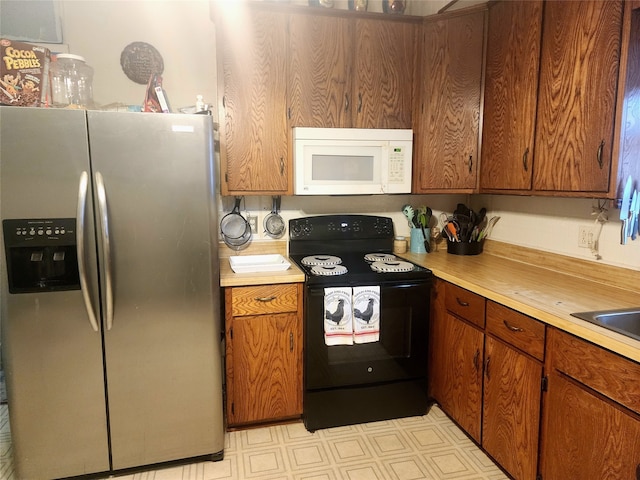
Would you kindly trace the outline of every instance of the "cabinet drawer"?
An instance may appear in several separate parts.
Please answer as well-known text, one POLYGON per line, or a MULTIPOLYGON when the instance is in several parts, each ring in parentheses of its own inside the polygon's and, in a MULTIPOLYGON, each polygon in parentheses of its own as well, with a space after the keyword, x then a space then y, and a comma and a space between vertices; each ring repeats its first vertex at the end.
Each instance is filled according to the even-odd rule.
POLYGON ((447 310, 457 315, 462 318, 471 322, 482 328, 485 326, 485 298, 467 290, 447 282, 445 293, 445 301, 447 310))
POLYGON ((492 334, 506 341, 506 342, 541 361, 544 359, 545 325, 539 321, 492 301, 487 301, 486 312, 487 332, 492 334))
POLYGON ((297 284, 282 284, 280 285, 267 285, 240 287, 236 287, 232 288, 232 316, 239 316, 269 314, 276 313, 293 312, 297 311, 298 307, 297 284))
POLYGON ((620 404, 640 414, 640 364, 625 358, 573 336, 554 329, 550 329, 548 350, 551 357, 552 367, 560 371, 620 404))

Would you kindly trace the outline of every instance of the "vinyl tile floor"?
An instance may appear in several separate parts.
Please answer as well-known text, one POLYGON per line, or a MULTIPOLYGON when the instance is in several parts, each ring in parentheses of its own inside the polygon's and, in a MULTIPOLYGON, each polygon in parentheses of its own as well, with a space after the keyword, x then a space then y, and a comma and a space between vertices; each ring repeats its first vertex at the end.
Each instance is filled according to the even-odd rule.
MULTIPOLYGON (((421 479, 444 480, 496 480, 509 478, 436 406, 432 406, 428 415, 319 430, 310 434, 300 422, 231 432, 226 433, 224 459, 218 462, 203 462, 146 471, 115 477, 119 480, 216 480, 221 479, 250 480, 417 480, 421 479)), ((13 471, 10 431, 7 405, 0 405, 0 480, 19 480, 13 471)))

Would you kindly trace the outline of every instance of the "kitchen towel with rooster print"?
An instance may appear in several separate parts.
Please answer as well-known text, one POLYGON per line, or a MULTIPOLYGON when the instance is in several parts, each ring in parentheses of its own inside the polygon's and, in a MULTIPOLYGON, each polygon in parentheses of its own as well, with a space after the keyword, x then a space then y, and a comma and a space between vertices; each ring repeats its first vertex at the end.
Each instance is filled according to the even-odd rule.
POLYGON ((329 346, 338 345, 353 345, 352 301, 352 289, 349 287, 324 288, 324 308, 325 310, 324 319, 325 344, 329 346))
POLYGON ((352 301, 353 307, 353 322, 354 342, 357 344, 375 342, 379 341, 380 329, 380 286, 364 286, 362 287, 353 287, 353 297, 352 301))

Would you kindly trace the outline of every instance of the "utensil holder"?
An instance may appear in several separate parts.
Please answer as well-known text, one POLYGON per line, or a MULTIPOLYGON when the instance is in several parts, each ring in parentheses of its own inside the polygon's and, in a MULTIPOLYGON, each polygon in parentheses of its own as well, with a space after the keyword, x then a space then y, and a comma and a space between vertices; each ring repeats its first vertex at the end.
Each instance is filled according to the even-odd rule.
POLYGON ((462 255, 477 255, 483 252, 483 248, 484 240, 477 242, 457 242, 451 241, 447 239, 447 251, 449 254, 462 255))
MULTIPOLYGON (((418 228, 412 228, 410 235, 410 253, 427 253, 424 244, 425 238, 423 234, 422 229, 418 228)), ((428 238, 430 233, 428 229, 425 229, 425 232, 428 238)), ((429 238, 426 239, 429 240, 429 238)))

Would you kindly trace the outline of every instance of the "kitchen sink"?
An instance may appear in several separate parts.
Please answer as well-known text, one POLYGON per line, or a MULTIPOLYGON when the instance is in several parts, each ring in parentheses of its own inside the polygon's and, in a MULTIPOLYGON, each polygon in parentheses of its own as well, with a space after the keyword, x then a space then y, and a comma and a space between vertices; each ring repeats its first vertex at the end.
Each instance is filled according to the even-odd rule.
POLYGON ((572 316, 582 319, 611 330, 633 338, 640 341, 640 307, 616 310, 609 310, 585 312, 571 313, 572 316))

